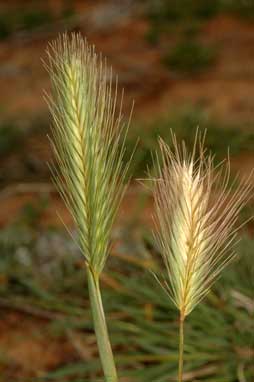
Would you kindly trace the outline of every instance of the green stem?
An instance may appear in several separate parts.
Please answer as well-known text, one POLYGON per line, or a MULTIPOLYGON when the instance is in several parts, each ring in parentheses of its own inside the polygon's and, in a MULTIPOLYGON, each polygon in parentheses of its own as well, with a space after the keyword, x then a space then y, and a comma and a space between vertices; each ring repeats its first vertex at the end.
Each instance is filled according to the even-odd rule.
POLYGON ((179 331, 179 356, 178 375, 178 382, 182 382, 183 380, 183 367, 184 349, 184 321, 185 317, 181 314, 180 313, 179 331))
POLYGON ((105 378, 105 382, 117 382, 118 380, 117 374, 112 351, 107 328, 101 296, 99 284, 99 277, 89 268, 87 268, 88 285, 90 301, 95 331, 98 347, 100 357, 105 378))

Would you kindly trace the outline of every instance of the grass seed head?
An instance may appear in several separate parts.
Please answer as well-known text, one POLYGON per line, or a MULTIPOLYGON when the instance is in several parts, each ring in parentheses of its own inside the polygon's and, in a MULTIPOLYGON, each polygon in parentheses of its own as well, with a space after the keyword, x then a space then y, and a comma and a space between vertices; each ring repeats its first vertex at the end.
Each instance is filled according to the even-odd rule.
POLYGON ((222 270, 235 256, 234 247, 237 241, 237 232, 239 228, 236 224, 239 213, 250 197, 253 189, 251 179, 253 174, 245 181, 234 182, 229 186, 230 171, 229 160, 215 167, 212 155, 206 155, 203 145, 204 139, 197 134, 195 146, 192 153, 188 155, 184 142, 181 146, 177 144, 175 136, 172 136, 174 145, 173 151, 161 140, 160 147, 162 158, 162 163, 158 163, 158 177, 155 181, 154 196, 156 211, 156 228, 155 237, 163 257, 167 271, 168 279, 165 283, 165 288, 174 303, 180 311, 183 318, 189 314, 206 294, 222 270), (199 147, 199 160, 195 159, 198 145, 199 147))
POLYGON ((47 52, 48 60, 46 67, 50 75, 52 87, 52 95, 47 98, 53 120, 52 133, 52 144, 57 164, 54 169, 53 174, 57 187, 73 217, 79 232, 79 244, 88 264, 95 272, 100 273, 104 266, 108 251, 110 230, 125 187, 124 182, 127 166, 123 166, 124 142, 122 116, 121 110, 117 113, 117 83, 113 81, 112 70, 107 67, 105 60, 96 54, 95 50, 84 41, 80 34, 73 33, 70 37, 63 35, 49 45, 47 52))

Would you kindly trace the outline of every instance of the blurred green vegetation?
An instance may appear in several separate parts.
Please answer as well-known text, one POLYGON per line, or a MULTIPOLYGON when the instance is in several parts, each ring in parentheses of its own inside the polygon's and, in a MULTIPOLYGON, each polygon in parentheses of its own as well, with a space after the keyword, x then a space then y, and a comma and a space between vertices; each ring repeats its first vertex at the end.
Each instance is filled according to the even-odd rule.
POLYGON ((221 2, 221 9, 226 13, 228 13, 237 17, 239 17, 248 21, 253 21, 254 17, 254 5, 253 1, 243 0, 220 0, 221 2))
POLYGON ((14 118, 3 119, 0 123, 0 158, 2 162, 0 176, 0 184, 2 187, 14 182, 41 181, 49 178, 49 170, 45 162, 46 158, 42 159, 38 154, 37 149, 42 147, 46 140, 46 135, 49 129, 48 117, 39 113, 34 117, 23 116, 19 119, 14 118))
POLYGON ((164 55, 163 60, 164 64, 174 71, 178 73, 195 75, 200 73, 212 66, 215 61, 216 56, 215 54, 215 50, 208 46, 197 41, 188 39, 183 39, 185 40, 180 41, 170 50, 168 54, 164 55))
POLYGON ((18 145, 22 142, 24 135, 23 131, 12 121, 3 121, 0 125, 0 158, 4 157, 7 154, 12 151, 16 149, 18 145))
POLYGON ((185 140, 187 147, 191 150, 194 142, 197 126, 201 132, 206 132, 206 139, 205 144, 208 150, 216 154, 216 158, 220 160, 225 158, 229 149, 231 156, 254 151, 254 133, 250 125, 246 124, 231 123, 223 122, 212 116, 200 107, 187 105, 170 114, 155 120, 148 123, 141 123, 133 126, 131 131, 127 140, 127 146, 126 157, 127 159, 138 141, 138 146, 135 152, 133 163, 131 165, 130 172, 135 177, 144 176, 147 169, 152 167, 152 154, 158 147, 158 138, 162 137, 169 145, 171 141, 171 130, 176 134, 179 140, 185 140))
MULTIPOLYGON (((254 19, 254 1, 236 0, 183 0, 180 2, 176 0, 162 0, 156 1, 150 0, 148 4, 147 16, 150 23, 150 27, 146 35, 147 41, 152 44, 158 44, 160 41, 160 37, 165 36, 171 40, 167 51, 164 55, 163 62, 171 69, 188 74, 194 74, 205 69, 210 67, 215 61, 217 51, 206 43, 198 42, 198 36, 202 37, 202 27, 211 19, 220 14, 230 15, 251 23, 254 19), (172 41, 176 42, 172 48, 172 41)), ((164 39, 164 45, 166 40, 164 39)))
POLYGON ((35 9, 31 9, 23 13, 17 21, 17 25, 20 25, 20 28, 23 29, 28 30, 32 30, 37 27, 46 24, 48 24, 54 20, 53 15, 46 9, 39 10, 35 9))
POLYGON ((39 195, 35 202, 30 202, 24 205, 18 217, 17 218, 18 225, 26 226, 36 228, 38 228, 39 223, 46 209, 49 205, 49 200, 47 196, 45 195, 39 195))
MULTIPOLYGON (((108 285, 102 281, 104 302, 118 367, 122 376, 130 377, 132 382, 164 382, 174 379, 177 371, 178 347, 177 329, 178 325, 177 313, 171 302, 147 270, 148 263, 156 270, 159 266, 156 255, 157 250, 148 231, 138 235, 124 231, 121 238, 121 246, 118 257, 110 257, 107 273, 108 285), (134 255, 129 253, 129 245, 138 250, 134 255)), ((13 226, 0 232, 0 280, 1 304, 8 303, 9 307, 31 314, 48 316, 48 325, 44 328, 50 341, 55 339, 68 340, 71 334, 80 337, 84 347, 96 347, 95 342, 90 340, 93 333, 87 293, 84 267, 78 265, 83 260, 79 251, 68 237, 60 231, 53 230, 37 233, 26 226, 13 226)), ((244 235, 238 249, 239 255, 237 262, 227 269, 220 280, 207 297, 194 311, 186 322, 185 371, 189 374, 189 382, 196 376, 200 381, 213 382, 235 382, 241 373, 250 382, 254 377, 254 366, 252 362, 254 324, 253 315, 253 296, 254 278, 253 259, 254 241, 244 235)), ((41 378, 32 378, 33 382, 42 380, 61 381, 100 380, 100 365, 96 356, 86 362, 72 356, 49 372, 45 371, 41 378)), ((9 359, 2 357, 1 364, 3 371, 9 359)))
POLYGON ((217 14, 220 8, 220 0, 205 0, 207 1, 199 0, 183 0, 180 2, 176 0, 162 0, 156 1, 151 0, 150 5, 148 9, 148 14, 151 21, 156 24, 167 23, 167 22, 176 23, 192 19, 206 20, 209 19, 217 14))
POLYGON ((36 29, 45 25, 51 24, 60 19, 65 20, 74 15, 74 10, 70 4, 67 4, 63 9, 59 17, 54 16, 51 12, 47 6, 31 6, 18 7, 14 10, 10 11, 0 11, 0 40, 3 40, 17 32, 24 31, 31 31, 36 29))
POLYGON ((245 17, 248 19, 254 17, 254 5, 253 1, 237 0, 183 0, 180 2, 176 0, 150 0, 148 3, 148 14, 149 18, 153 24, 158 25, 169 23, 173 24, 196 20, 200 20, 204 22, 220 14, 230 14, 239 17, 245 17))

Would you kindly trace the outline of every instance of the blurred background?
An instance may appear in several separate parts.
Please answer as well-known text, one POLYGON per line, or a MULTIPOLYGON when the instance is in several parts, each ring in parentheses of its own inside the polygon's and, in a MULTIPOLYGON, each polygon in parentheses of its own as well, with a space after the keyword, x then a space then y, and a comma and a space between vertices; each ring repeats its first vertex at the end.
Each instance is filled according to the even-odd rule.
MULTIPOLYGON (((83 259, 63 227, 58 215, 72 231, 72 221, 51 182, 48 166, 52 156, 47 135, 50 131, 50 117, 42 94, 50 90, 49 78, 41 61, 46 59, 45 50, 48 42, 64 31, 78 31, 106 57, 118 78, 120 87, 125 89, 124 110, 127 120, 134 99, 134 112, 127 140, 127 159, 139 139, 130 173, 132 178, 112 234, 112 255, 102 276, 103 295, 110 331, 122 382, 154 382, 175 381, 177 368, 177 313, 148 271, 148 267, 157 267, 156 250, 151 233, 152 223, 152 202, 150 194, 134 179, 146 177, 147 168, 152 165, 151 152, 156 151, 158 135, 170 142, 170 128, 191 146, 197 126, 202 130, 207 129, 207 145, 216 155, 216 160, 220 162, 226 155, 229 146, 232 163, 232 174, 248 175, 254 166, 254 0, 118 0, 110 1, 84 0, 1 1, 0 6, 0 290, 0 382, 73 381, 102 381, 102 377, 88 303, 83 259)), ((223 275, 206 299, 194 312, 186 324, 186 358, 185 381, 234 382, 252 382, 254 378, 254 225, 250 221, 241 233, 242 240, 238 247, 239 259, 223 275)), ((240 215, 241 222, 253 216, 253 199, 240 215)))

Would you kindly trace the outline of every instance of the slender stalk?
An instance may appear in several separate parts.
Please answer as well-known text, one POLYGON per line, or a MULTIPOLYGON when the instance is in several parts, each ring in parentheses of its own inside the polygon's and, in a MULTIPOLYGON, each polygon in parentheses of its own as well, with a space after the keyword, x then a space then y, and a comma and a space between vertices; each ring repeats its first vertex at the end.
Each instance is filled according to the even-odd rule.
POLYGON ((117 382, 118 380, 115 364, 112 351, 107 328, 104 312, 101 296, 99 284, 99 277, 88 266, 87 270, 88 284, 89 294, 90 300, 95 332, 101 361, 104 374, 105 378, 105 382, 117 382))
POLYGON ((185 317, 180 312, 179 329, 179 356, 178 375, 178 382, 182 382, 183 380, 183 367, 184 349, 184 321, 185 317))

